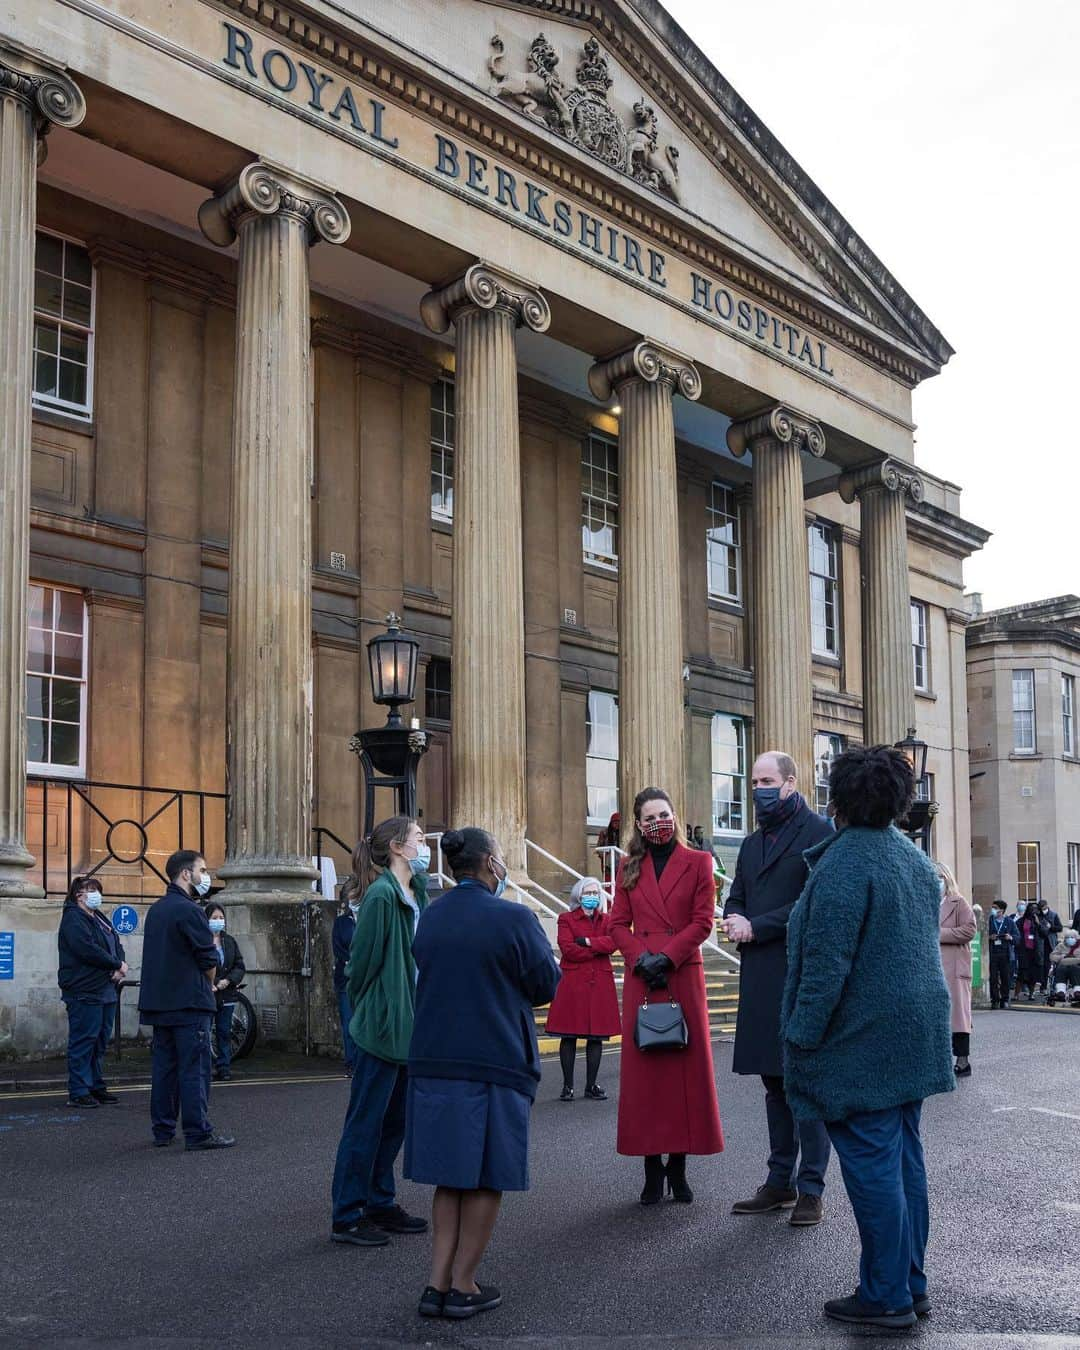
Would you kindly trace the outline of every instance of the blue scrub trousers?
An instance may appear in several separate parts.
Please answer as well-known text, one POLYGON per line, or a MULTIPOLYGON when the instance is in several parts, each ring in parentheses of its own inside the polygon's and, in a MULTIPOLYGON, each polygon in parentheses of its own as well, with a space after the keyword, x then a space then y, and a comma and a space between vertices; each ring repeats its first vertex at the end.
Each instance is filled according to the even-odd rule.
POLYGON ((117 1004, 115 999, 108 1002, 93 1002, 72 998, 65 998, 69 1025, 69 1034, 67 1051, 68 1089, 70 1097, 87 1096, 107 1089, 102 1070, 102 1064, 112 1032, 117 1004))
POLYGON ((860 1113, 826 1126, 839 1160, 845 1185, 854 1212, 862 1244, 859 1297, 865 1304, 892 1311, 910 1308, 914 1298, 925 1295, 927 1287, 924 1264, 929 1227, 928 1195, 923 1152, 919 1131, 922 1101, 916 1101, 885 1110, 860 1113))
POLYGON ((824 1124, 818 1121, 796 1120, 787 1101, 782 1077, 763 1075, 762 1080, 766 1090, 766 1108, 770 1145, 767 1184, 777 1189, 790 1190, 794 1183, 798 1193, 819 1197, 823 1195, 826 1172, 831 1152, 828 1133, 824 1124))
POLYGON ((224 1005, 218 1008, 214 1016, 214 1025, 216 1040, 217 1054, 213 1069, 220 1071, 226 1071, 230 1069, 232 1056, 231 1033, 231 1027, 234 1011, 236 1005, 233 1003, 224 1005))
POLYGON ((210 1028, 211 1015, 193 1015, 193 1021, 180 1025, 154 1025, 152 1048, 152 1077, 150 1105, 153 1134, 156 1139, 174 1138, 178 1115, 181 1117, 186 1144, 196 1143, 214 1133, 207 1115, 212 1062, 210 1028))
POLYGON ((405 1132, 406 1068, 357 1048, 348 1108, 336 1159, 332 1186, 333 1220, 334 1225, 350 1225, 360 1219, 367 1208, 387 1208, 395 1203, 394 1162, 402 1146, 405 1132))
POLYGON ((349 1025, 351 1021, 353 1011, 349 1002, 347 990, 343 988, 337 991, 338 1006, 342 1037, 344 1060, 350 1068, 355 1068, 358 1050, 349 1033, 349 1025))

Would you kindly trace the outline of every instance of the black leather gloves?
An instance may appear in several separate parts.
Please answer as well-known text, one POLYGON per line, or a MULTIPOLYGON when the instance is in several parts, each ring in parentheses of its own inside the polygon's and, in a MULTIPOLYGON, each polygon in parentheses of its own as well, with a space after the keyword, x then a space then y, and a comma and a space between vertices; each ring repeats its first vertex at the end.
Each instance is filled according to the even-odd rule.
POLYGON ((665 955, 645 952, 638 958, 633 971, 642 978, 650 989, 661 989, 667 987, 667 975, 674 967, 670 959, 665 955))
POLYGON ((588 947, 589 943, 587 938, 579 936, 574 939, 576 945, 584 947, 588 947))

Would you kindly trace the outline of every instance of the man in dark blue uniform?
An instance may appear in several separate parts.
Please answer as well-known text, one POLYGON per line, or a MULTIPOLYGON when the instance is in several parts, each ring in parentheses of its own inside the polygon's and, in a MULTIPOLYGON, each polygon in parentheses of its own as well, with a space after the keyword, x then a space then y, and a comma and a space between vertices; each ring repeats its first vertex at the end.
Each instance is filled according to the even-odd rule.
POLYGON ((822 1197, 831 1145, 821 1122, 796 1122, 785 1097, 779 1023, 787 967, 786 940, 788 919, 809 873, 802 853, 834 832, 832 824, 812 810, 798 791, 796 764, 783 752, 765 752, 754 762, 751 781, 758 828, 743 841, 722 924, 729 938, 740 945, 740 993, 733 1064, 734 1073, 760 1075, 765 1086, 770 1148, 767 1179, 752 1198, 735 1202, 732 1213, 748 1215, 791 1209, 793 1226, 816 1226, 824 1216, 822 1197))
POLYGON ((210 1029, 216 1006, 212 982, 217 972, 216 952, 208 922, 199 902, 209 890, 210 879, 203 856, 191 850, 179 850, 165 863, 169 889, 147 912, 144 933, 139 1004, 141 1021, 153 1027, 151 1117, 155 1147, 172 1144, 179 1112, 182 1120, 186 1149, 216 1149, 234 1145, 234 1138, 215 1133, 207 1114, 212 1064, 210 1029))

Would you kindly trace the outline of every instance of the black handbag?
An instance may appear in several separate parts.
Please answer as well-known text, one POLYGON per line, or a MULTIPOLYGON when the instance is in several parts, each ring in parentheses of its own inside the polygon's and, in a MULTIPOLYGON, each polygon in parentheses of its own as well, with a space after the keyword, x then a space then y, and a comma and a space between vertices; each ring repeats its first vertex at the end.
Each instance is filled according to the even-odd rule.
POLYGON ((688 1028, 681 1004, 668 997, 663 1002, 649 1003, 647 999, 638 1009, 634 1035, 635 1044, 640 1051, 681 1050, 688 1047, 688 1028))

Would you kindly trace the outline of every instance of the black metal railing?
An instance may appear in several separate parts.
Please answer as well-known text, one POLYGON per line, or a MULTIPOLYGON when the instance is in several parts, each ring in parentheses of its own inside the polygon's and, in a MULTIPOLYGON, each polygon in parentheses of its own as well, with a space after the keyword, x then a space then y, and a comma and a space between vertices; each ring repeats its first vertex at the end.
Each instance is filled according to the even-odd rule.
POLYGON ((30 775, 28 779, 28 817, 41 817, 40 843, 34 838, 42 886, 49 897, 66 895, 74 875, 110 869, 101 879, 106 887, 116 876, 111 864, 133 869, 134 885, 121 891, 105 890, 106 897, 137 901, 157 898, 167 881, 155 858, 162 861, 179 848, 192 848, 206 855, 224 848, 225 793, 30 775), (49 838, 54 814, 63 826, 55 843, 49 838), (210 830, 218 847, 212 849, 210 830), (64 879, 56 885, 55 873, 64 879))

